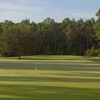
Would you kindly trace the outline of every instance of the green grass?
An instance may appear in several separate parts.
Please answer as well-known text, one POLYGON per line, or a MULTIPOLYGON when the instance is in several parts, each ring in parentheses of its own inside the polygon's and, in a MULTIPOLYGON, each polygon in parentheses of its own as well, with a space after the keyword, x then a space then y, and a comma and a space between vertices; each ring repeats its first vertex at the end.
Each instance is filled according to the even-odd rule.
POLYGON ((86 59, 82 56, 73 56, 59 55, 37 55, 39 56, 35 55, 37 56, 22 56, 22 59, 26 59, 39 60, 73 60, 78 59, 76 60, 81 59, 86 59))
MULTIPOLYGON (((100 61, 100 57, 92 57, 78 56, 72 56, 68 55, 70 56, 62 55, 37 55, 39 56, 35 55, 37 56, 23 56, 20 58, 27 60, 89 60, 96 61, 100 61)), ((15 56, 15 58, 16 58, 16 57, 15 56)))
POLYGON ((21 61, 15 58, 1 58, 0 61, 0 100, 99 100, 100 96, 100 65, 99 58, 89 58, 77 56, 34 56, 30 57, 26 56, 28 57, 22 57, 21 61), (38 70, 34 70, 36 69, 36 63, 38 64, 37 66, 38 70))

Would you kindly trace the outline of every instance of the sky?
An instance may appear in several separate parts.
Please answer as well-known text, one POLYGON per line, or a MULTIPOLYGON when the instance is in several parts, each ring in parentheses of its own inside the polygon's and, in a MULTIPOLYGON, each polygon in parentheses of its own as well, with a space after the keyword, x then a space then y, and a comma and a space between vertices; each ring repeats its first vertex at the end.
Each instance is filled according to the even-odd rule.
POLYGON ((81 18, 85 20, 91 19, 92 17, 95 18, 97 17, 95 15, 98 10, 99 10, 100 6, 100 0, 0 0, 0 22, 7 20, 10 20, 14 22, 19 22, 23 20, 24 19, 30 19, 30 21, 38 22, 42 22, 45 19, 49 17, 53 19, 57 22, 61 22, 63 20, 68 17, 69 18, 71 19, 74 18, 77 20, 81 18))

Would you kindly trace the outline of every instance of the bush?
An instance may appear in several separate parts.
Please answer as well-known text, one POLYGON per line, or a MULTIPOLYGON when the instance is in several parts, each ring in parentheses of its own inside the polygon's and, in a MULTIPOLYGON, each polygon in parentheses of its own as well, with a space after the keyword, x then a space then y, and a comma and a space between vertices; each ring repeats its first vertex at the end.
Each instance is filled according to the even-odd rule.
POLYGON ((88 56, 99 56, 100 54, 100 49, 95 49, 94 45, 93 47, 85 52, 85 55, 88 56))
POLYGON ((13 52, 1 52, 0 55, 3 57, 12 57, 17 56, 16 52, 12 51, 13 52))

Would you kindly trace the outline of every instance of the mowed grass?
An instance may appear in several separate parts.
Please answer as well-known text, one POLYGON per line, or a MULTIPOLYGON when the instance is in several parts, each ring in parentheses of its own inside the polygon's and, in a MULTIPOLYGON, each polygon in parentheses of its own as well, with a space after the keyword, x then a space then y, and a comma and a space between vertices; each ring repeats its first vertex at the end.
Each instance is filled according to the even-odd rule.
POLYGON ((100 98, 100 65, 99 58, 89 58, 77 56, 50 56, 50 59, 49 56, 32 56, 33 57, 22 57, 21 61, 15 58, 10 59, 1 58, 0 61, 0 100, 99 100, 100 98), (37 65, 37 69, 36 71, 36 67, 37 65), (36 61, 35 58, 35 57, 36 57, 36 61), (47 61, 46 58, 46 57, 47 57, 47 61))

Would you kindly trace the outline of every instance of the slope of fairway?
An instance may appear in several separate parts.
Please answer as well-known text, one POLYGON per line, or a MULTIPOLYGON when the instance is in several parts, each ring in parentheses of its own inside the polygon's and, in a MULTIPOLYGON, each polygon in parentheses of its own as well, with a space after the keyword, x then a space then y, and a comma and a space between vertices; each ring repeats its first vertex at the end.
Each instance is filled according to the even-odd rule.
POLYGON ((35 55, 37 56, 22 56, 22 59, 26 59, 39 60, 73 60, 78 59, 76 60, 81 59, 79 60, 83 59, 81 60, 86 59, 85 57, 81 56, 73 56, 59 55, 37 55, 39 56, 35 55))
MULTIPOLYGON (((70 59, 64 59, 63 57, 60 61, 60 57, 59 59, 52 60, 54 59, 49 60, 49 56, 48 55, 48 60, 43 60, 37 59, 39 60, 20 59, 22 60, 4 58, 0 59, 0 100, 99 100, 100 96, 100 62, 92 58, 92 60, 88 59, 85 59, 85 57, 80 57, 75 59, 75 57, 74 55, 74 59, 71 55, 70 59), (75 60, 71 60, 71 59, 73 59, 75 60)), ((95 58, 98 59, 100 58, 95 58)))
MULTIPOLYGON (((32 60, 89 60, 96 61, 100 61, 100 57, 92 57, 78 56, 72 56, 68 55, 70 56, 62 55, 37 55, 39 56, 35 55, 37 56, 23 56, 20 58, 25 59, 29 60, 27 59, 32 60)), ((15 56, 15 58, 16 58, 16 57, 15 56)))

